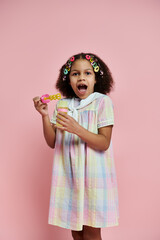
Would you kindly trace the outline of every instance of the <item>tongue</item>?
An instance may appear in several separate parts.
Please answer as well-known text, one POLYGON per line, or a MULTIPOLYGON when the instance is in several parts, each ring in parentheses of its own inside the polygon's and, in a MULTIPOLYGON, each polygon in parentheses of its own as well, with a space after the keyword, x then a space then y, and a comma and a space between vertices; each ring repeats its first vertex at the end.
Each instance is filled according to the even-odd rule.
POLYGON ((83 87, 82 86, 79 90, 80 93, 85 93, 87 89, 83 87))
POLYGON ((81 88, 79 91, 79 92, 83 93, 87 90, 85 88, 81 88))

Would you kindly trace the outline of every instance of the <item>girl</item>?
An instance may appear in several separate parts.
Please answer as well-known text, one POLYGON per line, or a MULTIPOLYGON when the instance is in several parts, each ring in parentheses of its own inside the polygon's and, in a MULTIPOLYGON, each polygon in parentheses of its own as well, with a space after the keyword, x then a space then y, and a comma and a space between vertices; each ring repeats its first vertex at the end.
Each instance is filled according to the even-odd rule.
POLYGON ((65 97, 57 102, 51 121, 49 118, 48 111, 48 106, 40 101, 40 97, 34 97, 34 102, 35 108, 39 111, 42 116, 44 136, 48 145, 52 148, 55 148, 53 165, 51 193, 48 224, 56 225, 64 228, 71 229, 72 236, 74 240, 101 240, 101 228, 115 226, 119 225, 118 221, 119 215, 118 196, 116 175, 114 162, 111 136, 114 123, 114 116, 112 100, 106 94, 110 92, 114 84, 110 70, 102 60, 97 55, 90 53, 81 53, 71 57, 61 68, 57 82, 56 87, 65 97), (60 101, 67 101, 68 105, 68 114, 62 113, 57 114, 57 106, 60 101), (62 125, 56 127, 56 122, 62 125))

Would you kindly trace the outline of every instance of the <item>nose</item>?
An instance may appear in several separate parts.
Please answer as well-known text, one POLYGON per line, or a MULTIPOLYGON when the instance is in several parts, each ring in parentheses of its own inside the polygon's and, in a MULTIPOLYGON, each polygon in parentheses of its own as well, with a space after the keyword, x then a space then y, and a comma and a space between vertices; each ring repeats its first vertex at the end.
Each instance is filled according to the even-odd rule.
POLYGON ((82 73, 80 74, 79 75, 78 81, 79 79, 79 81, 84 80, 85 80, 84 74, 82 73))

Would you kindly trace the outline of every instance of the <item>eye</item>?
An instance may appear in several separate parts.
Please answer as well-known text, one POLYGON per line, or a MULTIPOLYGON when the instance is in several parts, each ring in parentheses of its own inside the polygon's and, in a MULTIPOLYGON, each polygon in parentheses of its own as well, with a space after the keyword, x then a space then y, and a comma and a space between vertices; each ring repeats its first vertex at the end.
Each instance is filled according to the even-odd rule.
POLYGON ((86 72, 87 76, 88 75, 92 74, 90 72, 86 72))
POLYGON ((79 74, 77 73, 73 73, 73 76, 77 76, 74 74, 79 74))

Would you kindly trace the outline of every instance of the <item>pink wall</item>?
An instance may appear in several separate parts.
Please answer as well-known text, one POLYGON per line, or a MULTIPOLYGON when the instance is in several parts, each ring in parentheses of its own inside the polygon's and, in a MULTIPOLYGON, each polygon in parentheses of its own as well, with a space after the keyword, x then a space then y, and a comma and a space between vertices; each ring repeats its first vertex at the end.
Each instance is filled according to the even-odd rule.
MULTIPOLYGON (((0 49, 1 61, 0 65, 1 93, 1 146, 0 175, 0 240, 52 240, 71 239, 70 230, 48 225, 48 216, 51 180, 53 151, 47 146, 43 137, 41 117, 35 110, 33 106, 32 97, 46 93, 57 93, 54 87, 60 66, 73 54, 83 51, 91 51, 98 54, 109 65, 116 83, 115 90, 110 95, 113 100, 115 112, 115 124, 113 134, 113 141, 115 161, 119 189, 120 223, 118 227, 102 228, 102 238, 110 240, 160 240, 160 223, 160 194, 159 190, 160 176, 159 171, 160 167, 159 126, 160 121, 159 102, 160 74, 159 70, 160 56, 160 2, 155 0, 149 1, 127 1, 85 0, 77 1, 73 0, 63 1, 40 0, 24 1, 7 1, 0 0, 0 49)), ((51 115, 54 108, 55 102, 51 102, 48 107, 51 115)))

